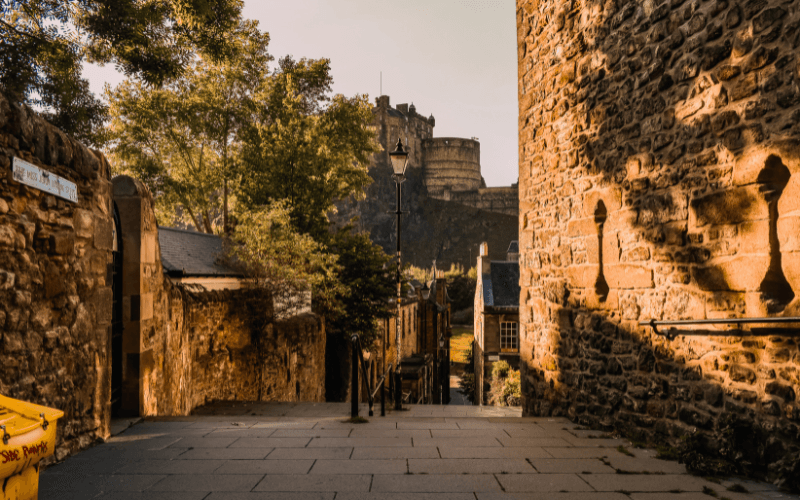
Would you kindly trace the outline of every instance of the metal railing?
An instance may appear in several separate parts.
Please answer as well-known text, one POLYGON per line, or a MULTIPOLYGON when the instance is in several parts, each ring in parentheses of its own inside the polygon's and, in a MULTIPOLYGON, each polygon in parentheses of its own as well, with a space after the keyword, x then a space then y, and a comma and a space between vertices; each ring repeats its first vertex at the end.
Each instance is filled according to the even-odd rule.
MULTIPOLYGON (((650 326, 657 335, 664 336, 671 340, 675 338, 679 335, 687 335, 698 334, 691 331, 672 328, 665 332, 657 328, 664 326, 680 326, 703 325, 728 324, 782 324, 793 323, 800 324, 800 317, 763 317, 759 318, 729 318, 693 320, 670 320, 660 321, 652 320, 639 322, 639 326, 650 326)), ((716 335, 731 335, 742 336, 742 331, 731 332, 720 331, 713 334, 716 335)), ((783 334, 795 334, 800 333, 800 329, 795 328, 783 330, 779 333, 783 334)), ((755 331, 751 331, 746 335, 757 335, 763 333, 755 331)), ((777 333, 773 330, 762 334, 772 335, 777 333)))
POLYGON ((385 416, 386 396, 385 383, 387 378, 389 378, 389 391, 390 395, 394 395, 395 390, 394 377, 389 377, 393 370, 393 365, 389 364, 386 370, 376 383, 376 387, 371 387, 371 379, 363 355, 363 348, 360 341, 360 337, 356 334, 351 335, 352 348, 351 393, 351 417, 358 417, 359 407, 359 389, 360 387, 358 374, 360 366, 367 390, 366 392, 368 401, 369 416, 373 416, 374 412, 373 410, 375 394, 380 390, 381 396, 381 416, 385 416))

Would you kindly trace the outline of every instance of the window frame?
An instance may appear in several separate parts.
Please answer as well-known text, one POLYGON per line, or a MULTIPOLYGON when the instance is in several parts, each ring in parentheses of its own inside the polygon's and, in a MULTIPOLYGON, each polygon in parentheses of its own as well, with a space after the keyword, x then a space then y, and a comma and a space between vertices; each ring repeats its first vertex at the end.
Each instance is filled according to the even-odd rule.
POLYGON ((519 329, 518 322, 510 321, 500 321, 500 353, 519 353, 519 329), (510 339, 511 347, 506 346, 510 339))

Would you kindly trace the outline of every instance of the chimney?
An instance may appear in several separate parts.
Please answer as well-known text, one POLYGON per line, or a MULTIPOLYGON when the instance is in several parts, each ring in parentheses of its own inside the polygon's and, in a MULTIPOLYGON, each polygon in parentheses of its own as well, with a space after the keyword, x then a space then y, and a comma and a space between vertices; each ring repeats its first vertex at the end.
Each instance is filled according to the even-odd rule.
POLYGON ((483 242, 480 246, 478 259, 477 262, 477 268, 478 280, 482 274, 486 274, 490 273, 490 261, 488 253, 488 242, 483 242))
POLYGON ((401 112, 405 115, 408 115, 408 104, 406 103, 402 104, 398 104, 396 107, 397 110, 401 112))
POLYGON ((382 95, 376 98, 376 103, 377 107, 382 108, 389 108, 390 106, 390 96, 386 95, 382 95))

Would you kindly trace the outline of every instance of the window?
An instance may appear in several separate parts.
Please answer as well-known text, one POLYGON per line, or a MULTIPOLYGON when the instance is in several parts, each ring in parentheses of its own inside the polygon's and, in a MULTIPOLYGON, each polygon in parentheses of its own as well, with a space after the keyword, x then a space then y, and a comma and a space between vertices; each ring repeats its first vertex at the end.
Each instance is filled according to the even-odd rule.
POLYGON ((501 336, 500 340, 501 348, 501 352, 518 352, 519 350, 517 327, 517 322, 501 322, 501 336))

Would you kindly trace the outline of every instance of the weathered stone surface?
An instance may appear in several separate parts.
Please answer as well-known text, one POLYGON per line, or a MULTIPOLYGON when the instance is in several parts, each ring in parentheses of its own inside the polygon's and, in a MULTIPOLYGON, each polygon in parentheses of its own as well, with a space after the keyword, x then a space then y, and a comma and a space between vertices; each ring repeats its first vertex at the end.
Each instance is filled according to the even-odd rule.
MULTIPOLYGON (((737 318, 800 314, 800 142, 797 138, 800 104, 798 51, 800 34, 796 0, 673 1, 658 7, 655 2, 634 3, 637 13, 612 2, 599 9, 577 4, 571 29, 525 33, 526 52, 519 52, 520 100, 530 105, 519 113, 520 166, 540 162, 535 175, 520 175, 521 220, 539 222, 529 248, 521 254, 521 274, 531 273, 520 292, 533 303, 548 295, 557 296, 534 314, 521 314, 524 410, 531 415, 566 415, 584 425, 619 431, 638 440, 666 441, 675 447, 692 426, 710 452, 732 462, 741 462, 730 449, 748 455, 748 472, 800 483, 775 467, 780 459, 792 461, 786 450, 800 446, 796 426, 799 357, 795 340, 785 335, 748 337, 749 326, 687 325, 673 331, 638 325, 649 320, 737 318), (556 114, 556 105, 572 91, 561 81, 543 78, 554 66, 549 57, 578 34, 603 41, 586 47, 581 57, 598 69, 576 74, 585 108, 572 104, 556 114), (620 189, 620 204, 610 208, 602 227, 594 219, 599 193, 620 189), (564 299, 543 285, 567 279, 570 295, 564 299), (570 248, 570 261, 553 258, 552 235, 558 235, 558 246, 570 248), (567 181, 589 187, 562 194, 555 187, 567 181), (752 447, 741 436, 755 442, 779 441, 784 448, 752 447), (608 300, 600 300, 598 277, 608 286, 608 300), (579 159, 568 166, 562 159, 575 150, 579 159)), ((557 1, 518 0, 518 7, 542 13, 555 9, 557 1)))

